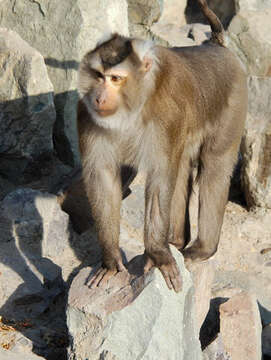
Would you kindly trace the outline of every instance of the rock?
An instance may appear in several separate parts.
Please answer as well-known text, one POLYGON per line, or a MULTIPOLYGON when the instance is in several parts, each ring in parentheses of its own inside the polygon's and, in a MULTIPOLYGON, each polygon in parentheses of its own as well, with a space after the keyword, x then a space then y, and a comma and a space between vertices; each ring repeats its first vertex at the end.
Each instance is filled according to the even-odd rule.
POLYGON ((271 357, 271 323, 269 324, 263 328, 262 337, 262 352, 264 356, 268 356, 271 357))
POLYGON ((57 112, 57 121, 55 127, 54 139, 57 152, 62 160, 73 165, 74 161, 79 163, 79 157, 77 148, 76 117, 76 111, 77 95, 76 91, 77 83, 77 71, 78 63, 86 52, 95 46, 97 42, 105 32, 116 31, 122 34, 128 35, 128 25, 127 4, 125 0, 114 1, 108 0, 67 0, 63 2, 58 0, 44 1, 30 1, 24 0, 13 3, 8 0, 1 0, 0 26, 9 28, 15 31, 32 46, 41 52, 45 59, 48 69, 49 76, 53 84, 55 92, 55 101, 57 112))
POLYGON ((271 76, 271 25, 270 21, 271 13, 271 7, 265 9, 256 11, 246 10, 240 11, 233 19, 228 29, 230 36, 230 42, 229 46, 239 57, 245 66, 249 75, 264 76, 271 76))
POLYGON ((178 46, 188 46, 201 45, 205 41, 210 39, 211 35, 210 25, 196 24, 191 24, 180 27, 174 24, 164 24, 158 23, 154 25, 153 24, 152 29, 153 33, 168 42, 171 47, 178 46))
POLYGON ((220 331, 223 343, 226 351, 232 360, 248 359, 251 360, 261 360, 261 334, 262 328, 258 306, 256 301, 256 297, 245 292, 233 297, 225 303, 220 306, 220 331))
POLYGON ((211 259, 203 262, 197 263, 189 263, 188 269, 192 276, 193 282, 195 289, 195 305, 196 321, 198 328, 199 333, 209 310, 211 297, 212 297, 211 288, 212 290, 212 282, 213 284, 215 270, 211 259))
POLYGON ((0 206, 0 269, 1 277, 0 306, 2 306, 0 314, 8 318, 16 318, 21 320, 29 310, 31 314, 39 314, 46 309, 54 297, 63 290, 62 269, 59 267, 69 260, 68 255, 70 251, 69 241, 71 236, 68 215, 61 211, 60 207, 56 200, 56 196, 29 189, 18 189, 5 197, 0 206))
POLYGON ((83 268, 75 278, 70 288, 67 311, 68 326, 72 341, 69 350, 69 358, 85 359, 91 357, 92 360, 105 359, 123 360, 136 359, 175 359, 198 360, 202 358, 194 316, 193 285, 189 273, 185 270, 182 257, 178 251, 172 248, 173 253, 181 271, 183 282, 183 287, 181 292, 177 294, 168 289, 162 276, 158 269, 154 269, 144 276, 140 275, 140 269, 142 269, 142 257, 136 257, 129 264, 130 277, 124 273, 120 273, 112 279, 105 288, 89 289, 85 284, 93 268, 83 268))
POLYGON ((164 0, 163 10, 162 15, 159 21, 159 23, 164 24, 173 24, 178 26, 182 26, 186 24, 186 22, 184 14, 187 3, 187 0, 164 0))
POLYGON ((255 11, 259 10, 270 9, 271 7, 270 1, 268 0, 235 0, 236 6, 240 11, 245 10, 251 10, 255 11))
POLYGON ((229 354, 228 355, 225 349, 221 338, 221 334, 218 334, 217 338, 208 346, 204 349, 203 354, 203 360, 232 360, 232 359, 229 354))
POLYGON ((0 139, 1 137, 0 150, 1 158, 0 163, 1 175, 15 183, 22 183, 27 174, 29 168, 36 161, 53 153, 53 142, 52 135, 55 118, 55 110, 53 96, 53 87, 48 77, 44 60, 38 51, 29 46, 22 38, 13 31, 6 29, 0 29, 0 123, 0 139))
POLYGON ((250 208, 257 206, 271 208, 271 120, 270 116, 271 100, 271 78, 266 78, 250 77, 248 84, 249 88, 248 115, 245 130, 245 135, 242 144, 241 149, 243 160, 243 164, 241 172, 241 178, 247 204, 250 208))
POLYGON ((0 348, 0 356, 1 360, 15 360, 13 359, 20 360, 39 360, 44 359, 41 357, 33 354, 27 354, 7 351, 8 350, 1 350, 0 348))

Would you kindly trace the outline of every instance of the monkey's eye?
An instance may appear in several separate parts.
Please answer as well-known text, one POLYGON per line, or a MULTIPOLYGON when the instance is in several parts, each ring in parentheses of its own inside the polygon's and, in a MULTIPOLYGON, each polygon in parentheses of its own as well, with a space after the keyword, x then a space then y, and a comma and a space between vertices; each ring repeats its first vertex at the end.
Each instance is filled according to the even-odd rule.
POLYGON ((111 75, 110 80, 111 78, 111 81, 115 83, 119 83, 123 81, 124 78, 121 76, 115 75, 111 75))

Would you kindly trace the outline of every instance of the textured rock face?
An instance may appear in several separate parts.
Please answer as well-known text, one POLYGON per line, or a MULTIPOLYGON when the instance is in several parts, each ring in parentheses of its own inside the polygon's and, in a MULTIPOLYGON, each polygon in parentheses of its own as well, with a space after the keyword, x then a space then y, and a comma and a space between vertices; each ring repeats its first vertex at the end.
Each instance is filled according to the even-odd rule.
POLYGON ((223 342, 226 350, 232 360, 248 359, 251 360, 262 360, 261 345, 261 333, 262 329, 260 316, 256 298, 248 293, 242 293, 234 296, 228 301, 220 306, 220 330, 223 342))
POLYGON ((233 19, 228 29, 230 33, 231 42, 229 46, 235 51, 242 61, 250 75, 263 76, 271 76, 271 25, 270 21, 271 13, 271 5, 269 1, 269 8, 257 11, 247 10, 240 11, 233 19))
POLYGON ((0 145, 0 150, 1 158, 0 162, 1 174, 7 178, 19 183, 27 169, 35 160, 52 153, 53 149, 52 131, 55 120, 55 110, 53 98, 53 87, 48 77, 44 61, 40 53, 31 47, 14 32, 6 29, 0 29, 0 136, 1 140, 0 145))
POLYGON ((136 272, 141 268, 140 257, 135 258, 129 265, 129 272, 135 274, 130 277, 122 273, 112 279, 104 289, 89 289, 85 284, 92 268, 84 268, 75 278, 70 289, 67 312, 68 326, 72 340, 72 344, 69 353, 69 358, 81 360, 88 358, 93 360, 104 359, 126 360, 143 359, 158 359, 198 360, 202 358, 194 316, 193 286, 190 275, 184 267, 182 257, 176 250, 171 248, 181 270, 183 282, 182 291, 178 294, 168 289, 159 270, 153 270, 144 277, 136 272))
POLYGON ((77 72, 78 62, 86 52, 95 46, 97 42, 105 32, 114 31, 128 35, 128 28, 127 5, 126 0, 113 1, 109 0, 70 0, 60 1, 56 0, 46 1, 32 1, 24 0, 18 1, 2 0, 0 11, 0 26, 9 28, 15 31, 32 46, 42 53, 48 68, 49 76, 54 86, 57 115, 57 120, 55 130, 55 144, 62 161, 73 163, 74 158, 78 161, 78 156, 75 119, 77 95, 75 90, 77 86, 77 72))
POLYGON ((242 181, 247 203, 249 207, 258 206, 271 208, 271 119, 270 115, 271 103, 271 78, 263 78, 251 77, 249 80, 249 91, 248 114, 244 139, 241 147, 243 159, 242 177, 242 181))

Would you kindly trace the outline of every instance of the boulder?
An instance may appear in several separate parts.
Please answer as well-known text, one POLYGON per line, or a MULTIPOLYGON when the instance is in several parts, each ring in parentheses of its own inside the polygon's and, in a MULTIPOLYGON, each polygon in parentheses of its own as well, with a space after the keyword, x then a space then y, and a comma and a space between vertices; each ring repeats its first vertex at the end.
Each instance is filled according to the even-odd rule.
POLYGON ((185 46, 189 46, 200 45, 204 41, 209 39, 211 34, 209 25, 196 24, 192 24, 181 26, 181 27, 175 24, 165 24, 160 22, 153 25, 152 28, 152 32, 167 42, 170 47, 178 46, 177 47, 185 46))
POLYGON ((175 248, 171 248, 182 275, 183 284, 182 291, 177 294, 167 288, 163 277, 158 269, 154 269, 144 276, 141 272, 142 268, 142 257, 138 256, 131 261, 128 266, 129 274, 120 273, 116 276, 103 288, 90 289, 86 284, 95 268, 88 267, 81 270, 74 279, 69 292, 67 312, 68 326, 71 338, 71 345, 69 349, 69 358, 84 359, 90 358, 94 360, 103 359, 126 360, 143 359, 175 359, 198 360, 202 358, 194 312, 193 285, 190 275, 184 267, 183 259, 181 255, 175 248))
MULTIPOLYGON (((69 0, 61 1, 55 0, 38 2, 25 0, 13 2, 9 0, 2 0, 0 12, 0 26, 9 28, 19 33, 22 38, 39 51, 44 56, 48 69, 49 76, 54 86, 57 115, 54 137, 55 147, 62 161, 72 164, 80 161, 77 148, 76 120, 77 86, 77 73, 78 63, 86 52, 94 47, 104 33, 110 31, 116 31, 122 34, 128 35, 128 21, 126 0, 113 1, 109 0, 69 0)), ((45 79, 41 74, 39 79, 45 79)))
POLYGON ((245 129, 245 133, 241 148, 243 163, 241 173, 242 184, 248 206, 253 207, 257 206, 271 208, 271 119, 270 115, 271 101, 271 78, 250 77, 248 83, 249 90, 248 113, 245 129))
POLYGON ((68 268, 69 256, 70 248, 69 243, 71 235, 69 227, 69 220, 68 215, 62 212, 55 196, 30 189, 18 189, 5 197, 0 206, 0 269, 1 277, 0 306, 2 306, 0 315, 10 318, 23 319, 28 310, 33 314, 40 314, 45 310, 55 296, 62 292, 63 284, 62 272, 65 272, 64 267, 68 268))
POLYGON ((271 6, 268 8, 256 11, 248 10, 246 9, 241 11, 233 18, 228 29, 230 37, 229 47, 238 55, 250 75, 263 76, 271 76, 271 25, 270 21, 271 13, 271 6))
POLYGON ((250 360, 262 360, 261 341, 262 326, 258 307, 256 297, 243 291, 242 293, 234 296, 229 300, 220 306, 220 331, 223 343, 226 351, 230 356, 231 360, 249 359, 250 360))
POLYGON ((162 15, 159 21, 159 23, 164 24, 173 24, 178 26, 182 26, 186 24, 186 20, 184 14, 187 3, 187 0, 164 0, 163 9, 162 15))
POLYGON ((1 140, 0 145, 0 172, 3 177, 17 184, 25 181, 31 167, 36 162, 42 162, 43 159, 51 155, 53 151, 53 141, 52 134, 56 116, 53 95, 53 87, 48 77, 44 60, 40 53, 27 44, 22 38, 13 31, 1 28, 0 33, 0 135, 1 140))

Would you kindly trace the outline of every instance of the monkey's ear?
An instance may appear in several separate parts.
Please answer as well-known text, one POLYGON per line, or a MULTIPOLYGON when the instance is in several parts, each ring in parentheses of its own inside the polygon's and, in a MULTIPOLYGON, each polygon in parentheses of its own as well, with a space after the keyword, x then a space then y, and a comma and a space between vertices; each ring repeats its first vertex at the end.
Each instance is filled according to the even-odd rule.
POLYGON ((143 71, 147 73, 151 68, 153 63, 153 61, 150 57, 146 56, 144 56, 142 64, 143 66, 143 71))

